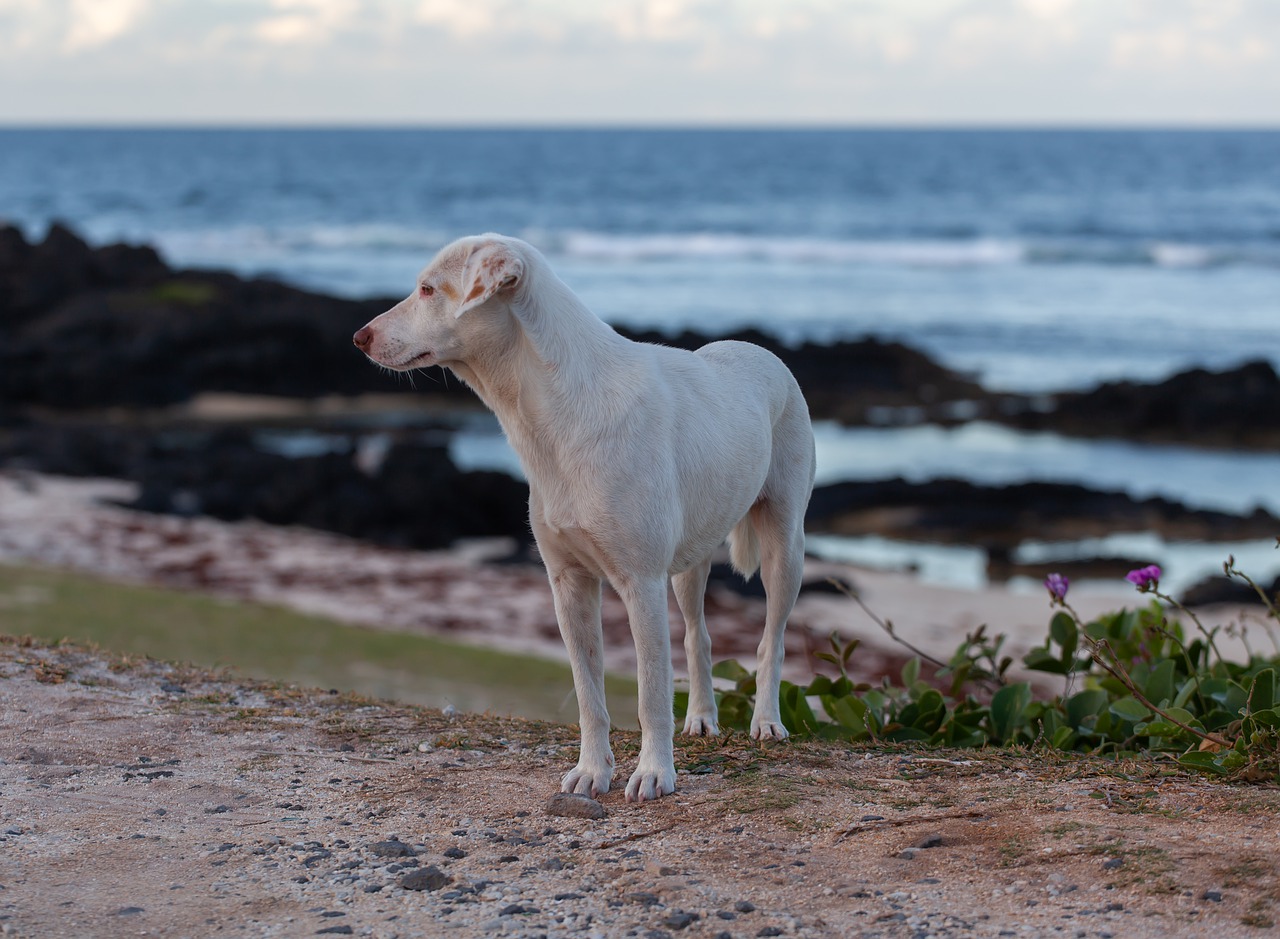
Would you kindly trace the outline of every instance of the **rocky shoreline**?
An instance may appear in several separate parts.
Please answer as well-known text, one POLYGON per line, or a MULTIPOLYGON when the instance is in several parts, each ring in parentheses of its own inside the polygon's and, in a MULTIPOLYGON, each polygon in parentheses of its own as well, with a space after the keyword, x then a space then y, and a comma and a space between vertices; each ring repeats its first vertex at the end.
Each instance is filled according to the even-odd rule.
MULTIPOLYGON (((131 480, 142 488, 132 507, 158 512, 309 526, 393 546, 439 549, 466 537, 503 536, 528 544, 525 484, 498 472, 461 472, 450 459, 447 444, 458 414, 475 411, 474 397, 460 382, 440 382, 412 395, 381 371, 368 367, 351 348, 350 334, 390 301, 347 301, 222 272, 173 270, 148 246, 91 247, 66 227, 54 226, 41 243, 29 243, 17 228, 0 226, 0 468, 131 480), (269 405, 218 418, 194 406, 211 395, 237 395, 297 406, 284 418, 269 405), (310 432, 319 451, 284 452, 271 434, 310 432), (395 419, 372 417, 364 397, 398 391, 395 419)), ((737 335, 775 350, 796 373, 816 418, 855 424, 961 423, 981 419, 1029 429, 1247 449, 1280 445, 1280 380, 1270 365, 1255 362, 1224 373, 1188 372, 1153 385, 1122 383, 1035 397, 993 392, 904 345, 871 339, 789 347, 762 333, 737 335)), ((1122 530, 1155 532, 1169 539, 1216 541, 1267 538, 1280 531, 1280 520, 1261 510, 1245 515, 1196 510, 1166 499, 1143 499, 1061 483, 986 486, 946 479, 923 483, 889 479, 827 485, 816 491, 808 520, 811 531, 984 546, 998 575, 1018 572, 1008 556, 1023 539, 1079 539, 1122 530)), ((714 336, 641 334, 634 338, 695 349, 714 336)))

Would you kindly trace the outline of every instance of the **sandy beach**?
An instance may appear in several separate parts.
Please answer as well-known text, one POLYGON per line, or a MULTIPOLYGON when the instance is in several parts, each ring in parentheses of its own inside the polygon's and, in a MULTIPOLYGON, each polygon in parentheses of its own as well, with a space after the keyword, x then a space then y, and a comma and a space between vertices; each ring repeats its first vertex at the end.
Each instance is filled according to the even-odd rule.
MULTIPOLYGON (((419 632, 469 643, 559 659, 565 658, 544 573, 537 565, 495 562, 512 548, 504 539, 470 542, 449 551, 395 550, 304 528, 149 514, 112 504, 133 498, 137 486, 125 481, 0 473, 0 560, 67 568, 123 581, 205 591, 222 596, 273 603, 373 628, 419 632)), ((911 644, 945 660, 967 633, 982 625, 1008 636, 1007 650, 1015 659, 1042 640, 1052 611, 1041 590, 991 586, 978 591, 923 584, 907 573, 879 571, 809 560, 805 583, 824 585, 829 577, 855 586, 865 603, 911 644)), ((800 681, 812 672, 807 652, 823 647, 830 632, 863 639, 859 671, 875 673, 907 655, 851 598, 827 592, 807 591, 801 595, 788 632, 787 674, 800 681)), ((763 617, 763 602, 712 585, 707 612, 716 659, 734 657, 751 664, 763 617)), ((606 590, 603 613, 608 668, 623 674, 634 672, 634 651, 621 602, 606 590)), ((1113 591, 1091 590, 1072 597, 1076 609, 1086 618, 1142 600, 1122 583, 1113 591)), ((672 601, 673 652, 678 672, 683 670, 682 622, 672 601)))

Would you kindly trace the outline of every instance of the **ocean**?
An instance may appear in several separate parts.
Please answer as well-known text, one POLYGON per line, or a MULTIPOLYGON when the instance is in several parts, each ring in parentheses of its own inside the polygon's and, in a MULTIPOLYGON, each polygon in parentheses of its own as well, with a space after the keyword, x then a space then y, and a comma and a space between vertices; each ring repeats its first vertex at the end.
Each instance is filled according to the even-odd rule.
MULTIPOLYGON (((54 219, 69 224, 94 243, 122 240, 154 244, 173 265, 232 269, 348 297, 400 297, 435 250, 458 235, 490 230, 519 235, 540 247, 563 278, 604 318, 628 326, 716 333, 752 326, 791 341, 879 336, 903 341, 999 390, 1038 391, 1086 387, 1117 378, 1156 380, 1191 366, 1223 368, 1261 357, 1280 367, 1280 131, 854 130, 0 129, 0 217, 38 238, 54 219)), ((1019 434, 994 428, 846 430, 826 427, 822 475, 828 479, 945 473, 1001 482, 1048 478, 1171 496, 1205 507, 1277 506, 1280 455, 1219 453, 1019 434)), ((510 463, 481 433, 459 443, 459 457, 476 465, 510 463)))

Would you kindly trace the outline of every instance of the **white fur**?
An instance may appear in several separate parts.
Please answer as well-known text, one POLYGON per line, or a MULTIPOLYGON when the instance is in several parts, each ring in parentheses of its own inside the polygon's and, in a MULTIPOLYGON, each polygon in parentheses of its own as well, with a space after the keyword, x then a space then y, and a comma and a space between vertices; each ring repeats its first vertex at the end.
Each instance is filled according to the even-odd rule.
POLYGON ((604 689, 599 593, 607 578, 626 605, 637 652, 642 743, 638 766, 625 788, 628 800, 650 800, 674 791, 672 676, 667 600, 668 577, 684 617, 691 689, 685 734, 718 734, 703 597, 712 554, 728 537, 734 566, 747 576, 760 566, 767 593, 766 625, 759 649, 758 693, 750 731, 757 739, 786 737, 777 705, 785 623, 799 591, 803 558, 803 517, 813 484, 814 444, 807 408, 793 376, 775 356, 758 346, 734 341, 713 342, 694 352, 628 341, 590 312, 555 274, 534 247, 516 239, 491 234, 461 239, 445 248, 420 275, 414 293, 356 333, 355 342, 375 362, 399 370, 442 364, 464 379, 497 415, 530 480, 530 523, 551 582, 560 629, 569 653, 578 699, 582 740, 579 764, 563 778, 563 791, 597 795, 609 791, 614 769, 604 689))

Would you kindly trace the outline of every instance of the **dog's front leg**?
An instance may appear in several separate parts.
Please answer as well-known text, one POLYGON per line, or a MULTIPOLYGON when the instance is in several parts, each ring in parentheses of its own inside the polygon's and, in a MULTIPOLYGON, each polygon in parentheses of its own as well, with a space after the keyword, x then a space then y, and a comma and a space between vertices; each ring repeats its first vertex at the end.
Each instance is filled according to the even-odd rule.
POLYGON ((673 683, 665 576, 614 584, 627 609, 637 654, 639 694, 639 716, 642 734, 639 762, 626 787, 626 798, 630 801, 652 800, 675 791, 675 774, 673 750, 674 721, 673 708, 673 683))
POLYGON ((580 757, 577 766, 562 778, 562 791, 597 796, 608 792, 613 775, 614 759, 609 744, 610 725, 605 696, 600 598, 601 580, 582 570, 572 568, 552 574, 550 578, 559 627, 569 655, 578 703, 581 738, 580 757))

